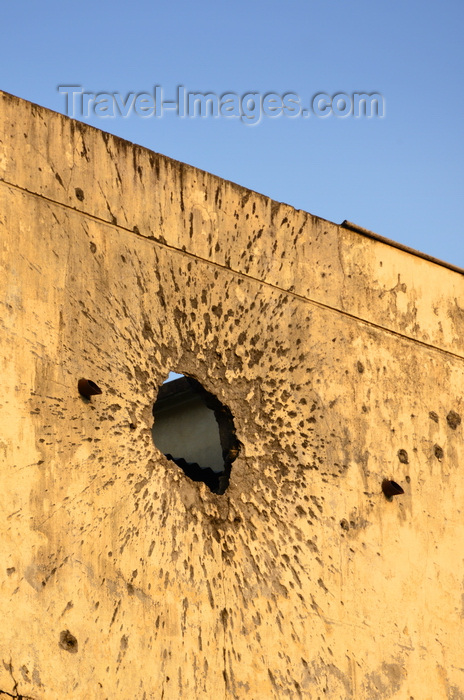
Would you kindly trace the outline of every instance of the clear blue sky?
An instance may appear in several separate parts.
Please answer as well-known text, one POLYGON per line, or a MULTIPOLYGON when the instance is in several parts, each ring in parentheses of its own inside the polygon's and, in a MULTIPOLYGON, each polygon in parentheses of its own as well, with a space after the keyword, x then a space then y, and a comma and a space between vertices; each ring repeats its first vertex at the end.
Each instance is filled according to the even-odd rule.
POLYGON ((297 94, 306 106, 316 93, 379 92, 385 99, 385 118, 316 118, 265 117, 253 127, 236 118, 180 118, 169 112, 162 118, 120 117, 112 119, 93 116, 87 122, 112 133, 338 223, 346 219, 422 251, 464 267, 464 90, 462 86, 464 47, 464 0, 261 0, 133 1, 82 0, 78 3, 53 0, 15 0, 2 6, 0 89, 64 113, 65 97, 57 91, 57 85, 81 85, 87 92, 102 93, 152 92, 155 85, 163 86, 164 99, 173 99, 180 83, 188 92, 297 94))

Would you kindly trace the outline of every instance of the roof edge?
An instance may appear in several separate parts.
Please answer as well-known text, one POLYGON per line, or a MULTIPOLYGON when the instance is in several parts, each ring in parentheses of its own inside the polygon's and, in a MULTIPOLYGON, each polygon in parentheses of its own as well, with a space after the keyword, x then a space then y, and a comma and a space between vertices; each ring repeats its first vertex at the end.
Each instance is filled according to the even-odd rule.
POLYGON ((344 220, 340 225, 341 227, 378 241, 428 261, 446 268, 458 273, 464 275, 464 269, 432 256, 380 235, 347 220, 344 220))

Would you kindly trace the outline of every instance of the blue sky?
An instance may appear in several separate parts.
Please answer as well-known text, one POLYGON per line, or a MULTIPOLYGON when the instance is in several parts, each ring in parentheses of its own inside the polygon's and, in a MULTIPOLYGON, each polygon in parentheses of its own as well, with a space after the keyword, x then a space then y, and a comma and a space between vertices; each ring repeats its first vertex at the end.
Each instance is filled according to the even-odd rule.
POLYGON ((173 99, 180 84, 189 92, 278 94, 295 93, 306 107, 315 94, 381 93, 385 101, 384 118, 325 117, 264 117, 252 127, 238 118, 181 118, 170 112, 161 117, 102 118, 93 114, 83 121, 164 154, 206 170, 301 209, 339 223, 346 219, 414 248, 464 267, 464 92, 462 88, 464 4, 461 0, 302 0, 173 1, 169 2, 85 0, 78 2, 19 0, 2 6, 0 89, 64 113, 65 97, 56 90, 59 85, 78 85, 91 93, 152 93, 155 85, 163 86, 164 99, 173 99))

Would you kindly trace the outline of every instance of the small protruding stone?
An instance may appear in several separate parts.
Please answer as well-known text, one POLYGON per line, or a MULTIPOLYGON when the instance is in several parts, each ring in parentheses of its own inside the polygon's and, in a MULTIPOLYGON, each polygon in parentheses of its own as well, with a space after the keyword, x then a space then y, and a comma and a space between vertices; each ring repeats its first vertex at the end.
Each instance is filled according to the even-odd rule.
POLYGON ((386 498, 390 499, 394 496, 404 494, 403 488, 396 482, 392 480, 384 479, 382 483, 382 490, 386 498))

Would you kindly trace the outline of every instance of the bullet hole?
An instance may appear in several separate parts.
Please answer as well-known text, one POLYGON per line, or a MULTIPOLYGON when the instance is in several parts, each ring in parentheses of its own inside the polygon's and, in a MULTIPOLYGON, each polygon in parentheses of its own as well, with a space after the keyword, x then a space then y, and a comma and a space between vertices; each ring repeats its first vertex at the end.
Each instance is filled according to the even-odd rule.
POLYGON ((135 430, 137 426, 136 423, 131 422, 129 425, 130 430, 135 430))
POLYGON ((94 242, 90 242, 90 249, 92 253, 96 253, 97 249, 97 247, 95 243, 94 242))
POLYGON ((220 613, 220 616, 221 622, 225 629, 226 628, 227 628, 228 619, 229 615, 227 609, 225 608, 224 607, 220 613))
POLYGON ((382 490, 385 496, 389 500, 391 500, 393 496, 404 494, 404 490, 399 484, 392 480, 384 479, 382 482, 382 490))
POLYGON ((357 369, 360 374, 364 373, 364 365, 359 361, 357 361, 357 369))
POLYGON ((344 530, 349 532, 350 526, 348 522, 344 517, 340 522, 340 527, 344 530))
POLYGON ((397 454, 400 462, 404 464, 409 464, 409 460, 407 451, 403 449, 400 449, 397 454))
POLYGON ((434 453, 436 458, 440 461, 443 459, 444 453, 442 448, 438 445, 434 445, 434 453))
POLYGON ((459 414, 452 410, 448 413, 448 414, 446 419, 449 426, 454 430, 459 426, 461 422, 461 418, 459 414))
POLYGON ((98 386, 96 383, 89 379, 81 378, 78 382, 78 390, 81 395, 85 398, 89 399, 93 395, 97 395, 102 394, 102 390, 98 386))
POLYGON ((84 199, 84 193, 82 189, 80 188, 75 188, 75 193, 76 197, 79 201, 83 201, 84 199))
POLYGON ((16 571, 15 567, 11 567, 6 569, 7 575, 10 576, 16 571))
POLYGON ((240 443, 236 436, 232 413, 229 408, 221 403, 218 398, 209 392, 194 378, 187 376, 179 376, 174 380, 165 382, 160 389, 153 409, 154 423, 152 431, 153 440, 157 448, 171 461, 181 468, 186 476, 193 481, 202 482, 214 493, 223 495, 228 487, 232 464, 239 454, 240 443))
POLYGON ((59 646, 63 649, 71 653, 77 653, 78 649, 78 642, 76 638, 68 631, 70 630, 65 630, 60 633, 60 637, 59 646))
POLYGON ((431 418, 434 422, 438 423, 439 419, 437 413, 433 411, 430 411, 429 414, 430 420, 431 418))

